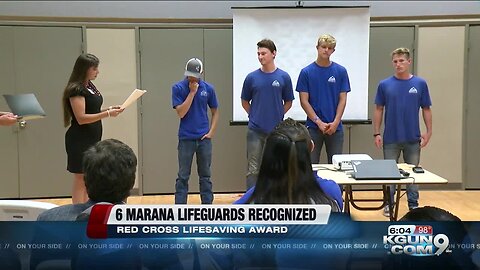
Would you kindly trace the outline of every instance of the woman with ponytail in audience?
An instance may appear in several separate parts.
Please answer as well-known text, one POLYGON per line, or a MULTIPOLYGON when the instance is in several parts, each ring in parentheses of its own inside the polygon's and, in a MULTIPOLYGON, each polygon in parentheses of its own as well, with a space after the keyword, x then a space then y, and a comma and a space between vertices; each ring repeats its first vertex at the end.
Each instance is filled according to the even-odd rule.
POLYGON ((306 127, 290 118, 288 118, 279 124, 267 138, 261 164, 256 186, 247 191, 244 196, 235 202, 235 204, 245 203, 266 204, 330 204, 333 212, 339 212, 343 207, 343 203, 340 188, 334 181, 320 178, 313 172, 311 164, 310 152, 313 148, 313 143, 306 127))

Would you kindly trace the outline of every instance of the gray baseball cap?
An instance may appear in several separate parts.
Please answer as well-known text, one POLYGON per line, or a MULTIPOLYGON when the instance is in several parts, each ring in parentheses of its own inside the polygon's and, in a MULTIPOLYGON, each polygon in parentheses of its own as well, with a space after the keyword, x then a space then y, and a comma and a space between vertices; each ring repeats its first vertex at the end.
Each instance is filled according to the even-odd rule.
POLYGON ((201 78, 201 76, 203 72, 203 65, 200 59, 196 58, 192 58, 186 62, 185 71, 184 75, 186 76, 190 76, 198 78, 201 78))

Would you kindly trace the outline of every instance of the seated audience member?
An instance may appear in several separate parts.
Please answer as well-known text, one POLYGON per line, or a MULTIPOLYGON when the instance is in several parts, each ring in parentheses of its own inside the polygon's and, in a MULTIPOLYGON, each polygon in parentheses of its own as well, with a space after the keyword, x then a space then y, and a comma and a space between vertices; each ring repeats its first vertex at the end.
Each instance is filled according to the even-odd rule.
POLYGON ((17 123, 18 117, 19 116, 12 114, 14 113, 6 112, 0 112, 0 126, 11 126, 17 123))
MULTIPOLYGON (((444 234, 449 238, 449 245, 454 246, 458 244, 463 244, 467 246, 473 244, 465 227, 460 218, 446 210, 436 207, 430 206, 426 206, 413 209, 406 213, 399 221, 418 225, 433 224, 433 235, 444 234)), ((388 256, 383 265, 383 269, 400 269, 404 270, 429 269, 444 269, 453 270, 478 269, 474 263, 472 249, 454 249, 449 252, 445 252, 437 256, 412 256, 403 254, 399 256, 388 256)))
POLYGON ((413 209, 406 213, 399 221, 452 221, 461 222, 460 218, 449 212, 443 209, 431 206, 424 206, 426 207, 421 207, 413 209))
POLYGON ((269 136, 267 137, 257 182, 256 186, 251 189, 241 198, 234 203, 243 203, 268 204, 327 204, 331 205, 334 212, 340 211, 343 205, 340 188, 334 181, 322 179, 316 176, 312 169, 311 165, 310 152, 313 148, 313 143, 306 127, 290 118, 288 118, 279 124, 269 136))
MULTIPOLYGON (((101 203, 122 204, 126 202, 130 192, 134 185, 136 172, 137 160, 136 155, 130 147, 122 142, 115 139, 109 139, 98 142, 89 148, 84 154, 83 165, 85 184, 89 199, 86 203, 65 205, 50 209, 39 215, 36 221, 87 221, 93 204, 101 203)), ((39 249, 33 251, 30 260, 31 269, 52 269, 54 265, 57 269, 64 269, 59 267, 66 264, 72 269, 141 269, 141 257, 137 248, 127 249, 75 249, 77 243, 105 245, 122 243, 123 240, 115 239, 90 239, 83 235, 72 234, 69 231, 53 235, 48 224, 44 226, 39 225, 35 234, 34 243, 44 243, 53 239, 60 243, 72 243, 73 249, 39 249)))
MULTIPOLYGON (((308 131, 305 126, 289 118, 276 125, 278 126, 267 136, 264 148, 256 185, 247 191, 244 196, 234 203, 275 204, 329 204, 332 208, 332 212, 339 212, 342 201, 340 188, 334 181, 317 178, 312 169, 310 155, 313 144, 308 131)), ((272 249, 259 253, 243 253, 237 250, 233 256, 233 262, 234 268, 239 269, 254 265, 260 269, 309 269, 304 265, 297 265, 302 262, 310 262, 319 258, 318 252, 303 250, 272 249)), ((318 264, 322 267, 324 262, 332 263, 328 260, 321 260, 318 264)), ((329 258, 333 257, 330 253, 329 258)))
MULTIPOLYGON (((303 168, 306 170, 310 170, 316 181, 318 185, 323 191, 326 195, 335 200, 338 205, 341 211, 343 208, 343 201, 341 191, 338 185, 333 180, 329 180, 319 177, 316 173, 311 170, 311 166, 308 168, 303 168)), ((282 122, 277 126, 275 130, 283 130, 295 134, 299 137, 304 137, 307 142, 307 151, 311 151, 314 146, 308 131, 304 126, 290 118, 288 118, 282 122)), ((234 204, 243 204, 247 202, 250 198, 254 192, 255 186, 248 190, 241 198, 234 202, 234 204)), ((297 150, 297 156, 302 156, 298 159, 305 159, 304 154, 306 153, 299 153, 297 150)))
POLYGON ((106 202, 114 204, 120 204, 125 203, 134 185, 136 172, 137 160, 136 155, 130 147, 122 142, 115 139, 107 139, 97 143, 86 151, 83 159, 84 179, 89 199, 86 203, 80 204, 71 204, 57 207, 48 210, 39 215, 37 221, 75 221, 80 214, 98 202, 106 202))

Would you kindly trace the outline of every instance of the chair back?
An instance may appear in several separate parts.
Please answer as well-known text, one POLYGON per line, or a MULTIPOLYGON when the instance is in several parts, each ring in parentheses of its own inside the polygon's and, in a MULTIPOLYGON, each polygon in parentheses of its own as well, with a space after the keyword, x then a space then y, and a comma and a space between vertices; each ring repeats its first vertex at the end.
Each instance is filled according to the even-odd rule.
POLYGON ((59 206, 51 203, 32 201, 28 200, 0 200, 0 221, 36 221, 38 215, 47 210, 59 206))

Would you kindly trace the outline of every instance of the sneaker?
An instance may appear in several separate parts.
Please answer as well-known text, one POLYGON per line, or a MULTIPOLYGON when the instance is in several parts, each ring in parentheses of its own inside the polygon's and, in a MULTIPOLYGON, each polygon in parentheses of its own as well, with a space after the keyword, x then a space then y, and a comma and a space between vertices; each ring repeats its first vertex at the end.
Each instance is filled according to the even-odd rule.
POLYGON ((409 208, 409 211, 415 209, 419 207, 417 206, 416 206, 409 208))
POLYGON ((390 217, 389 205, 388 207, 388 205, 384 207, 383 211, 383 215, 386 217, 390 217))

